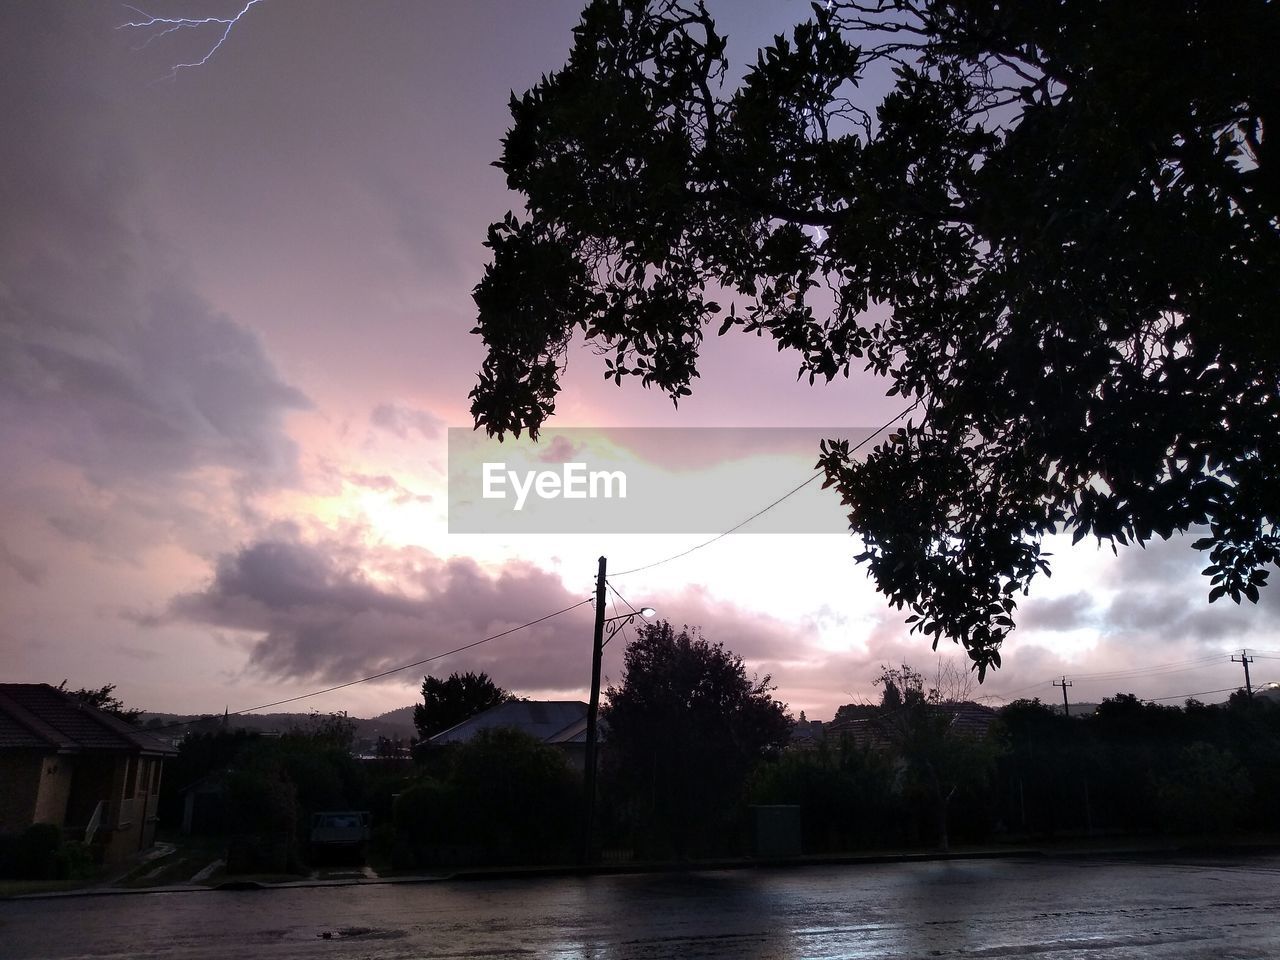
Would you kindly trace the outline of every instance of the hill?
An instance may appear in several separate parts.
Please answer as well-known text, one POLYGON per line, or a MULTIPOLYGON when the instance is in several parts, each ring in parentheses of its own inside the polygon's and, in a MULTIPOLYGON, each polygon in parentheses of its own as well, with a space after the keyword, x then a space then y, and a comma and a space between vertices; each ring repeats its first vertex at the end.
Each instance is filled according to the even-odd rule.
MULTIPOLYGON (((361 739, 374 739, 379 736, 407 740, 417 735, 412 718, 412 705, 388 712, 371 719, 351 717, 356 726, 356 738, 361 739)), ((295 728, 305 728, 311 723, 312 713, 274 713, 270 714, 245 714, 233 715, 228 718, 228 725, 233 729, 244 729, 267 733, 283 733, 295 728)), ((221 719, 216 715, 156 713, 144 713, 138 720, 143 726, 164 727, 185 723, 210 715, 214 719, 221 719)))

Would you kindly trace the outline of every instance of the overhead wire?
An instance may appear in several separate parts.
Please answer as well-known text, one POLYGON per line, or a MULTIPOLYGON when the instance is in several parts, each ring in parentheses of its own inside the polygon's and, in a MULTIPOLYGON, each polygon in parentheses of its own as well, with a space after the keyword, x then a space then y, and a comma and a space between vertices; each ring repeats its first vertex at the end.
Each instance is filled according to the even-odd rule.
MULTIPOLYGON (((1218 661, 1226 662, 1228 654, 1224 653, 1130 669, 1089 673, 1068 673, 1067 676, 1073 681, 1094 684, 1137 677, 1170 675, 1200 668, 1218 661)), ((1007 700, 1016 699, 1015 695, 1040 687, 1048 686, 1058 678, 1053 677, 1002 693, 992 695, 1007 700)))
MULTIPOLYGON (((306 693, 254 706, 225 712, 223 716, 237 716, 300 701, 370 681, 379 679, 459 653, 507 636, 557 617, 572 610, 592 602, 592 598, 586 598, 573 604, 511 628, 452 649, 445 651, 366 676, 336 684, 306 693)), ((174 722, 155 729, 169 729, 207 721, 217 715, 210 715, 191 720, 174 722)))
POLYGON ((1226 692, 1234 692, 1242 688, 1239 686, 1232 686, 1234 687, 1223 688, 1215 690, 1205 691, 1153 698, 1140 698, 1141 702, 1150 703, 1154 703, 1169 700, 1176 700, 1187 699, 1226 692))
MULTIPOLYGON (((822 470, 816 470, 810 477, 786 492, 770 503, 727 530, 680 552, 648 564, 611 574, 614 577, 626 576, 655 568, 682 558, 713 544, 725 538, 774 508, 809 485, 823 475, 822 470)), ((883 424, 849 450, 850 455, 855 452, 891 426, 906 416, 922 402, 918 398, 914 403, 883 424)))

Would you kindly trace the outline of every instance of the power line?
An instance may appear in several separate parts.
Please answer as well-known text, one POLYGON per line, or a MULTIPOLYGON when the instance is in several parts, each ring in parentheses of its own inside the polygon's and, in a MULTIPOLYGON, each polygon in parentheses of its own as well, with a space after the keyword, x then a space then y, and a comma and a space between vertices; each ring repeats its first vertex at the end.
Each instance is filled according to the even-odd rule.
MULTIPOLYGON (((634 615, 643 617, 643 614, 620 593, 606 577, 605 583, 608 588, 631 612, 634 615)), ((627 622, 625 619, 620 625, 627 644, 630 645, 631 641, 627 629, 627 622)), ((614 607, 614 611, 617 615, 617 607, 615 602, 614 607)))
MULTIPOLYGON (((378 679, 468 650, 478 646, 510 635, 519 631, 546 621, 592 602, 590 597, 566 607, 501 632, 452 649, 370 675, 292 697, 224 713, 224 716, 236 716, 300 701, 348 687, 378 679)), ((201 717, 196 719, 172 723, 157 729, 167 729, 207 721, 211 717, 201 717)))
MULTIPOLYGON (((614 578, 648 570, 682 558, 713 544, 735 532, 794 495, 823 475, 823 471, 816 471, 813 475, 788 491, 766 506, 729 529, 709 539, 671 556, 642 566, 611 574, 614 578)), ((920 404, 921 400, 917 399, 914 403, 892 418, 850 449, 849 454, 853 453, 908 414, 920 404)))
POLYGON ((635 614, 639 614, 641 612, 625 598, 607 578, 605 583, 614 594, 620 600, 635 614))
POLYGON ((1072 673, 1074 679, 1102 681, 1112 679, 1121 679, 1131 676, 1147 675, 1153 672, 1178 672, 1182 670, 1191 669, 1210 663, 1223 660, 1228 654, 1222 653, 1191 659, 1151 665, 1146 667, 1088 673, 1072 673))
MULTIPOLYGON (((1223 661, 1228 655, 1223 653, 1203 657, 1152 665, 1148 667, 1093 673, 1071 673, 1073 680, 1099 683, 1136 677, 1167 675, 1195 669, 1211 663, 1223 661)), ((999 694, 992 694, 1007 700, 1014 700, 1014 695, 1052 684, 1052 677, 999 694)))
POLYGON ((1210 695, 1225 692, 1234 692, 1240 688, 1236 685, 1235 687, 1223 688, 1216 690, 1198 692, 1155 698, 1143 698, 1142 702, 1152 703, 1170 700, 1188 699, 1194 697, 1210 695))
MULTIPOLYGON (((618 625, 623 634, 624 640, 629 647, 631 641, 627 629, 626 620, 619 614, 616 599, 611 598, 610 603, 616 620, 620 621, 618 625)), ((612 593, 620 597, 615 589, 612 593)))

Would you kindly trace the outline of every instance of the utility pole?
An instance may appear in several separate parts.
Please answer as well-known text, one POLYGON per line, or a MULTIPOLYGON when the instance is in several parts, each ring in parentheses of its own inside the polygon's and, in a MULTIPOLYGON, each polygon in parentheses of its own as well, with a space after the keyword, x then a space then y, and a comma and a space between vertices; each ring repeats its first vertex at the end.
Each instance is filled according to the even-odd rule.
POLYGON ((1242 649, 1240 657, 1238 658, 1234 656, 1230 659, 1234 663, 1241 663, 1244 669, 1245 683, 1247 694, 1251 699, 1253 695, 1250 678, 1249 665, 1254 659, 1247 654, 1247 649, 1242 649))
POLYGON ((591 685, 587 718, 584 776, 585 796, 585 809, 581 861, 585 864, 591 862, 596 792, 597 724, 604 631, 606 576, 607 559, 602 555, 599 559, 596 592, 591 685))
POLYGON ((1061 681, 1053 681, 1053 686, 1061 686, 1063 693, 1064 711, 1064 715, 1069 717, 1069 708, 1067 688, 1073 685, 1071 681, 1067 680, 1064 675, 1061 681))

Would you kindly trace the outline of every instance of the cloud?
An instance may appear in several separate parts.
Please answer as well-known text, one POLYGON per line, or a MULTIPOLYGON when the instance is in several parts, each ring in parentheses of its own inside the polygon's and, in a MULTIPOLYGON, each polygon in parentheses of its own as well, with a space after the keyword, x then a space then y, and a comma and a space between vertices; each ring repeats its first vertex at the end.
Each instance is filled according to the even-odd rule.
POLYGON ((6 211, 0 235, 0 443, 78 466, 95 486, 108 487, 119 482, 156 483, 206 468, 228 468, 248 488, 293 482, 298 450, 284 430, 284 415, 310 406, 306 396, 281 378, 256 335, 200 299, 166 245, 149 227, 135 162, 111 122, 117 111, 75 73, 63 71, 51 81, 47 63, 64 61, 83 30, 51 10, 48 23, 30 23, 0 45, 8 79, 0 90, 0 126, 24 133, 0 142, 0 208, 6 211))
POLYGON ((374 426, 387 431, 406 441, 414 431, 427 439, 440 437, 445 423, 432 413, 400 404, 382 402, 373 409, 369 420, 374 426))
MULTIPOLYGON (((172 598, 163 617, 130 613, 132 621, 150 627, 175 620, 253 635, 249 669, 280 680, 344 682, 468 644, 587 598, 567 590, 558 575, 521 561, 490 570, 468 558, 441 558, 421 549, 366 545, 355 535, 306 540, 299 532, 281 529, 274 537, 257 541, 220 557, 206 587, 172 598)), ((589 678, 591 608, 585 607, 421 668, 434 673, 484 669, 503 685, 526 694, 539 691, 582 691, 589 678)), ((706 635, 755 665, 785 648, 802 657, 808 640, 803 628, 734 607, 697 587, 671 595, 643 600, 659 608, 659 618, 703 628, 706 635)), ((621 679, 621 650, 634 631, 634 624, 618 632, 619 641, 607 648, 606 677, 621 679)), ((607 615, 626 613, 629 608, 611 598, 607 615)))
POLYGON ((1094 612, 1094 604, 1091 596, 1082 590, 1071 594, 1050 599, 1029 599, 1020 608, 1016 619, 1020 630, 1067 631, 1088 625, 1094 612))
POLYGON ((38 562, 30 560, 14 552, 4 540, 0 539, 0 566, 6 567, 16 573, 18 577, 29 585, 37 586, 44 582, 47 571, 44 565, 38 562))
POLYGON ((360 472, 348 472, 341 474, 343 479, 353 485, 377 492, 392 494, 395 504, 421 503, 431 503, 434 499, 433 495, 417 493, 406 487, 389 474, 372 474, 360 472))
MULTIPOLYGON (((173 598, 168 617, 258 635, 250 657, 250 668, 276 678, 340 682, 459 647, 585 599, 568 593, 557 576, 527 564, 513 564, 493 572, 466 558, 442 559, 422 550, 363 546, 353 539, 311 541, 281 536, 255 542, 220 558, 207 588, 173 598)), ((447 658, 435 670, 484 669, 508 685, 534 689, 580 684, 582 638, 589 635, 589 611, 531 627, 512 638, 447 658)))

